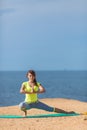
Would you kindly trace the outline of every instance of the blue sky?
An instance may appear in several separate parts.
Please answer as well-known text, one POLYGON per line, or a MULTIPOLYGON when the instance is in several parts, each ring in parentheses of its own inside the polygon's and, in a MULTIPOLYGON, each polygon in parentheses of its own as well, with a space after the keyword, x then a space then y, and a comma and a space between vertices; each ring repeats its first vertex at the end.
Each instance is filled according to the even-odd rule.
POLYGON ((0 11, 0 43, 0 70, 26 70, 30 69, 39 70, 87 70, 87 7, 86 9, 87 1, 85 0, 3 0, 1 4, 0 11))

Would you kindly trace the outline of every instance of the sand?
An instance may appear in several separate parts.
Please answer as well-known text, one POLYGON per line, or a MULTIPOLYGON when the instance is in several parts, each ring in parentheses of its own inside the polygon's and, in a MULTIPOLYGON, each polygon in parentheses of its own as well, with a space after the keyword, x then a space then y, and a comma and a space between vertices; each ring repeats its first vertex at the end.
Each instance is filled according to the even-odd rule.
MULTIPOLYGON (((84 120, 84 117, 85 119, 87 115, 81 115, 77 116, 73 116, 61 117, 56 117, 40 118, 28 118, 12 119, 4 119, 0 118, 0 130, 87 130, 87 120, 84 120)), ((61 109, 63 109, 67 111, 74 111, 78 113, 80 113, 87 112, 87 102, 83 102, 76 100, 67 99, 51 98, 53 99, 49 98, 51 99, 41 99, 39 100, 51 106, 57 107, 61 109)), ((17 115, 23 115, 24 113, 20 110, 18 105, 16 106, 0 107, 0 115, 6 114, 17 115)), ((50 113, 51 114, 55 112, 49 112, 42 110, 34 109, 32 109, 28 111, 28 115, 42 114, 46 114, 50 113)))

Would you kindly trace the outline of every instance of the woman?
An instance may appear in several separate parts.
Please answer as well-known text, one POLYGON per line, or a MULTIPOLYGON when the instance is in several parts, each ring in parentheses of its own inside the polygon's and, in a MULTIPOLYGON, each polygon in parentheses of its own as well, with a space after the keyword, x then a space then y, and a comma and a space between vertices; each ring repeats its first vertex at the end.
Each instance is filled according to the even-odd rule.
POLYGON ((25 101, 21 103, 20 103, 19 107, 20 107, 22 111, 24 111, 26 117, 27 115, 27 110, 32 109, 30 108, 35 108, 45 110, 50 112, 65 113, 73 113, 71 112, 67 112, 58 108, 55 108, 47 105, 39 101, 38 98, 37 94, 42 93, 46 92, 45 91, 45 88, 38 82, 36 80, 36 76, 35 71, 31 70, 30 69, 27 73, 27 75, 26 75, 28 79, 28 81, 22 83, 21 90, 20 88, 20 93, 25 94, 25 101))

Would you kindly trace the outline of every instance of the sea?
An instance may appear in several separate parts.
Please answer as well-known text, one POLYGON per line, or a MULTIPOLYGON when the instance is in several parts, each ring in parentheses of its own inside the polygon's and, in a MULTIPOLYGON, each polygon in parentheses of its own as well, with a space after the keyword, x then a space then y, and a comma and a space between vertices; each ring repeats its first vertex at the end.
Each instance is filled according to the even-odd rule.
MULTIPOLYGON (((36 71, 36 77, 38 82, 39 82, 45 87, 46 91, 45 93, 39 94, 38 93, 38 98, 62 98, 73 99, 78 100, 83 102, 87 102, 87 71, 69 71, 66 70, 62 71, 36 71)), ((5 106, 10 106, 17 105, 21 102, 24 101, 25 96, 24 94, 20 94, 20 90, 22 82, 27 81, 26 74, 27 71, 0 71, 0 107, 5 106)))

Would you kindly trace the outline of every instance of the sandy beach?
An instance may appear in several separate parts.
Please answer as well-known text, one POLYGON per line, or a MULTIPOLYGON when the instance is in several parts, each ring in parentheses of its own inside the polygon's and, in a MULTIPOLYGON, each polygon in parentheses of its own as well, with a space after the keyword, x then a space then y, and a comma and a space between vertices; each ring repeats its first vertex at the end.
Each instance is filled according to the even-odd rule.
MULTIPOLYGON (((35 118, 26 118, 12 119, 8 119, 0 118, 0 130, 87 130, 87 120, 84 120, 84 117, 85 119, 87 115, 80 115, 78 116, 71 116, 57 117, 35 118)), ((73 111, 77 113, 80 113, 87 112, 87 102, 83 102, 75 100, 68 99, 52 98, 53 99, 49 98, 51 99, 41 99, 39 100, 51 106, 57 107, 61 109, 63 109, 67 111, 73 111)), ((0 115, 24 115, 24 113, 20 110, 18 105, 16 106, 0 107, 0 115)), ((32 115, 53 113, 55 112, 49 112, 42 110, 34 109, 30 109, 32 110, 28 110, 28 115, 32 115)))

